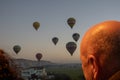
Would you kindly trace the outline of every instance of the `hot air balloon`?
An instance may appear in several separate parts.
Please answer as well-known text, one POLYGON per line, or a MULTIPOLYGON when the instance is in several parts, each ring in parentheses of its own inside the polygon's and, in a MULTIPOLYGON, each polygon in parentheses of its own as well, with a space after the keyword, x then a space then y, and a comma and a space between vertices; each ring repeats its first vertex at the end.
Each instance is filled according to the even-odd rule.
POLYGON ((52 42, 56 45, 59 39, 57 37, 53 37, 52 40, 52 42))
POLYGON ((75 24, 76 20, 72 17, 68 19, 67 22, 70 27, 71 27, 72 29, 75 24))
POLYGON ((13 48, 14 51, 17 55, 21 49, 22 48, 18 45, 15 45, 13 48))
POLYGON ((35 22, 34 21, 33 26, 35 29, 36 30, 38 30, 39 26, 40 28, 40 23, 39 22, 35 22))
POLYGON ((75 41, 77 42, 80 37, 79 33, 74 33, 72 36, 75 41))
POLYGON ((72 56, 77 47, 76 43, 74 42, 69 42, 66 44, 66 48, 71 55, 72 56))
POLYGON ((36 56, 36 57, 39 62, 42 57, 42 54, 41 53, 37 53, 36 56))

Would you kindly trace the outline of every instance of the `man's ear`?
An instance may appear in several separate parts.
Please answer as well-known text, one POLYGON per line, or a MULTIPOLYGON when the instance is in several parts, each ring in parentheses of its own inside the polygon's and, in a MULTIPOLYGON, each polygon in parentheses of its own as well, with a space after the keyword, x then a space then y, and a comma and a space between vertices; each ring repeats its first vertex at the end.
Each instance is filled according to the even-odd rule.
POLYGON ((98 72, 98 68, 97 61, 95 57, 96 56, 90 55, 89 54, 88 61, 89 59, 89 64, 91 67, 92 72, 95 80, 96 77, 98 72))

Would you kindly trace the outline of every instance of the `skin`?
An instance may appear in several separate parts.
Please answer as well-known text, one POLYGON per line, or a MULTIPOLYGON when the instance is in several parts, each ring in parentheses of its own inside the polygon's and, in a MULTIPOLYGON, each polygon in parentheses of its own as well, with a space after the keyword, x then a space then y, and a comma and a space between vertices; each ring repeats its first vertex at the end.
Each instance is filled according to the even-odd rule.
POLYGON ((112 21, 105 21, 97 24, 90 28, 85 34, 82 39, 80 46, 80 58, 82 62, 82 66, 83 70, 86 80, 107 80, 114 74, 118 71, 120 70, 120 48, 119 50, 120 46, 120 22, 118 21, 110 20, 112 21))

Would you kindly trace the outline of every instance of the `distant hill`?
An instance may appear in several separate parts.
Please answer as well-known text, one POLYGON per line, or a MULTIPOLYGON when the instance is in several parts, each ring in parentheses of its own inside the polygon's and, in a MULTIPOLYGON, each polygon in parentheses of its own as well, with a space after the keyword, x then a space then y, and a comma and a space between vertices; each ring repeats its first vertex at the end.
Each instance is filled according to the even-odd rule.
POLYGON ((33 67, 38 66, 51 67, 75 67, 75 66, 79 67, 82 65, 78 63, 73 63, 63 64, 55 63, 48 61, 43 60, 39 61, 30 60, 26 59, 13 59, 14 63, 18 66, 24 68, 33 67))
POLYGON ((53 65, 56 64, 49 61, 43 61, 45 60, 37 61, 25 59, 14 59, 14 61, 13 59, 14 63, 20 67, 25 68, 37 66, 42 66, 53 65))

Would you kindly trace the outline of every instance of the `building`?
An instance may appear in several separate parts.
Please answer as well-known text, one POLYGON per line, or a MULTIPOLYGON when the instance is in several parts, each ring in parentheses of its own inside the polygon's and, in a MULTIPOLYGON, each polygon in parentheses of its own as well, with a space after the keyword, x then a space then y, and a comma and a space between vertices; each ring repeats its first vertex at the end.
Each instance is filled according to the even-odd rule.
POLYGON ((40 66, 38 67, 31 67, 21 70, 21 76, 26 80, 42 80, 43 77, 44 79, 47 75, 47 73, 44 67, 40 66))

